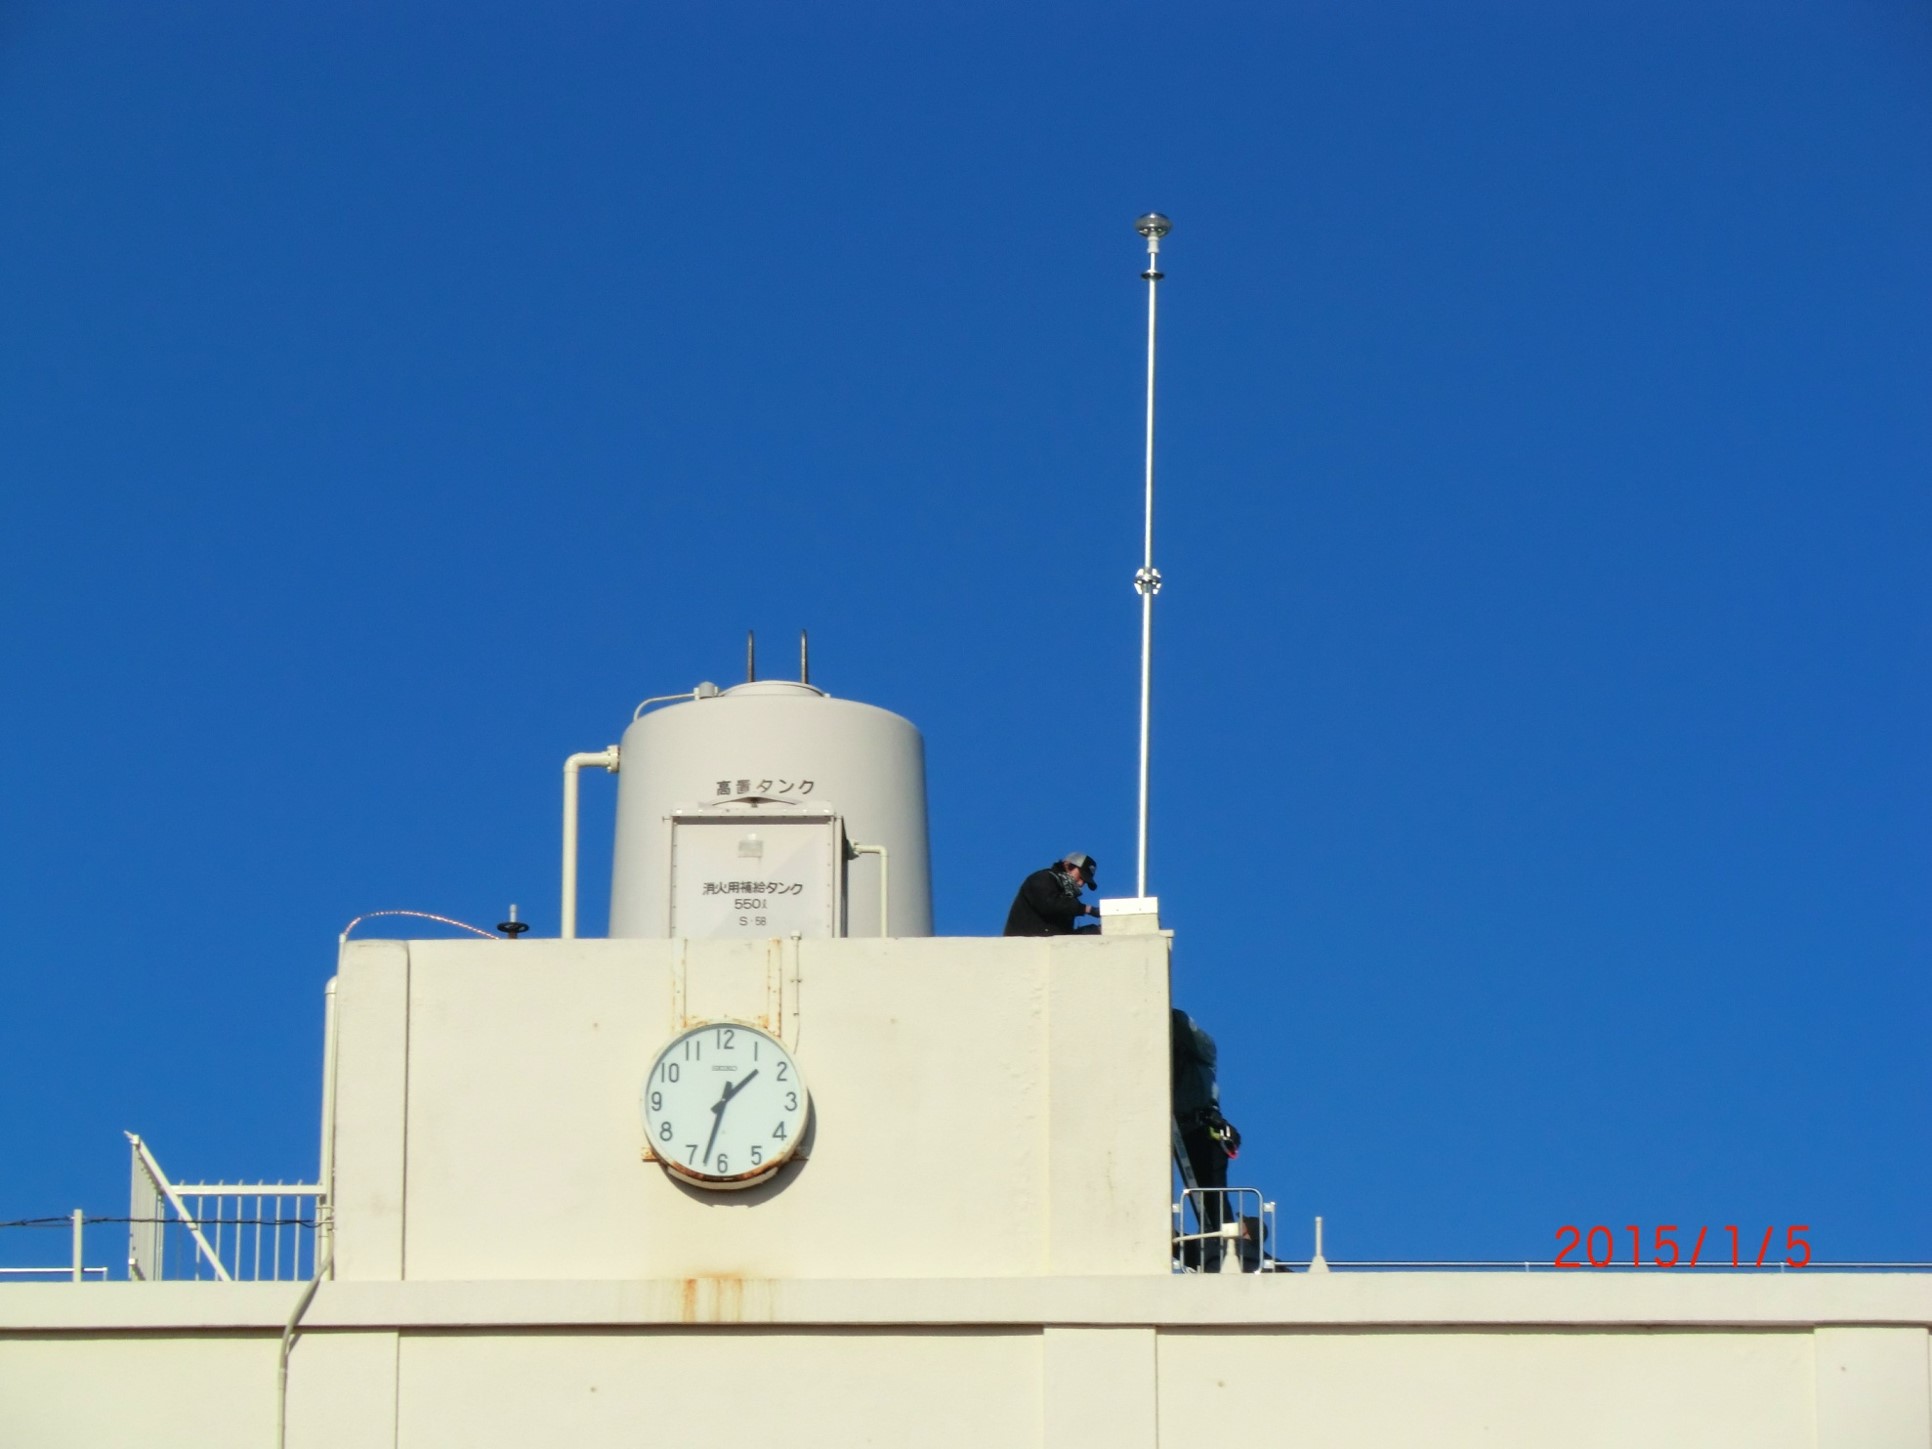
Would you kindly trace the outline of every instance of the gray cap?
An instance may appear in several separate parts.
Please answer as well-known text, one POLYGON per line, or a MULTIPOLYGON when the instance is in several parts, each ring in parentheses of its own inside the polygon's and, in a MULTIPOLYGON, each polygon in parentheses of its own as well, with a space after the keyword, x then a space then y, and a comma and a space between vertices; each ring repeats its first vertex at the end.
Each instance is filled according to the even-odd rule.
POLYGON ((1060 864, 1069 867, 1077 867, 1081 869, 1089 886, 1095 885, 1097 865, 1091 856, 1080 852, 1073 852, 1062 857, 1060 864))

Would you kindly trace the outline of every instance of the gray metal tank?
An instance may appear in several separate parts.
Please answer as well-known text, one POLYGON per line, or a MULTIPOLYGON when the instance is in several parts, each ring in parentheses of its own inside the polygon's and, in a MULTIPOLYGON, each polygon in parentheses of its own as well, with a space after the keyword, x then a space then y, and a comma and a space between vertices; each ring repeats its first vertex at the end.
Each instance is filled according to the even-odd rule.
POLYGON ((881 860, 822 845, 833 838, 888 850, 891 936, 931 936, 932 925, 923 739, 911 722, 886 710, 830 696, 808 683, 756 681, 642 714, 622 736, 609 932, 612 937, 832 935, 879 936, 881 860), (769 886, 780 899, 748 888, 769 886))

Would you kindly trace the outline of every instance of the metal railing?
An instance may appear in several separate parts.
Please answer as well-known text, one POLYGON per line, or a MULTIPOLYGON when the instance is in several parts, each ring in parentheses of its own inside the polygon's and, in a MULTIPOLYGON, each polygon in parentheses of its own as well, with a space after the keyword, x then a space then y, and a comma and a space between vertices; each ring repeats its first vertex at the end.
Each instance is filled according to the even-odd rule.
POLYGON ((76 1264, 42 1267, 0 1267, 0 1278, 13 1277, 67 1279, 73 1281, 83 1281, 86 1275, 97 1275, 101 1281, 105 1281, 109 1270, 105 1265, 90 1266, 76 1264))
POLYGON ((176 1184, 170 1181, 143 1140, 130 1132, 131 1172, 128 1272, 130 1280, 298 1281, 312 1277, 328 1231, 327 1197, 319 1184, 255 1183, 176 1184))
POLYGON ((88 1220, 81 1209, 76 1209, 62 1217, 37 1218, 4 1223, 0 1227, 39 1229, 56 1228, 65 1225, 71 1228, 71 1261, 63 1265, 0 1267, 0 1282, 10 1278, 65 1278, 75 1282, 85 1281, 89 1275, 97 1275, 104 1281, 109 1270, 104 1266, 88 1266, 84 1264, 84 1227, 88 1220))
POLYGON ((1277 1272, 1278 1264, 1269 1252, 1276 1242, 1276 1204, 1264 1198, 1260 1189, 1247 1187, 1206 1188, 1189 1186, 1172 1205, 1175 1272, 1277 1272), (1186 1230, 1190 1215, 1196 1230, 1186 1230))

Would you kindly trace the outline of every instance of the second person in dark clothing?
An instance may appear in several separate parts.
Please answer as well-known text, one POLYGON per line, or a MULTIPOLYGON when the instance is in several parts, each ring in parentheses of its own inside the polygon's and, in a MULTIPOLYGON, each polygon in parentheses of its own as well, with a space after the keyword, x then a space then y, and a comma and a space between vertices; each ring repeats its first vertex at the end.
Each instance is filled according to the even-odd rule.
POLYGON ((1239 1150, 1240 1134, 1220 1113, 1218 1086, 1218 1054, 1215 1042, 1185 1011, 1172 1008, 1170 1035, 1173 1119, 1195 1188, 1202 1189, 1193 1201, 1202 1238, 1184 1244, 1183 1266, 1213 1273, 1220 1268, 1224 1244, 1216 1235, 1226 1220, 1227 1163, 1239 1150))
POLYGON ((1090 856, 1076 852, 1028 876, 1022 883, 1011 906, 1003 934, 1007 936, 1045 936, 1071 934, 1080 928, 1075 923, 1083 916, 1099 917, 1099 907, 1080 901, 1082 889, 1097 888, 1095 879, 1096 865, 1090 856))

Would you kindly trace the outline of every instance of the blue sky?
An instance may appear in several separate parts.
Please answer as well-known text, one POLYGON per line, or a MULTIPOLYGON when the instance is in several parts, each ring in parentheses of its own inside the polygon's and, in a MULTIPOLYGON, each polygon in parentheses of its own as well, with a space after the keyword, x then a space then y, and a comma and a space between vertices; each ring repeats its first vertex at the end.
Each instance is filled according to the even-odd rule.
MULTIPOLYGON (((349 917, 401 905, 491 924, 511 900, 554 932, 559 762, 615 739, 638 698, 738 678, 747 627, 781 655, 809 627, 819 683, 907 715, 927 734, 938 929, 992 933, 1021 874, 1077 845, 1126 887, 1133 849, 1143 290, 1136 213, 1166 210, 1153 884, 1176 931, 1176 994, 1222 1042, 1225 1102, 1300 1254, 1319 1211, 1336 1258, 1546 1258, 1561 1223, 1808 1224, 1821 1259, 1932 1259, 1928 690, 1932 330, 1932 17, 1902 0, 1697 5, 385 6, 13 4, 0 24, 0 466, 11 541, 4 590, 0 1218, 126 1211, 122 1128, 141 1130, 180 1177, 303 1177, 314 1170, 322 987, 349 917)), ((610 792, 591 781, 586 919, 600 922, 610 792)), ((65 1240, 0 1233, 0 1262, 58 1260, 65 1240)))

